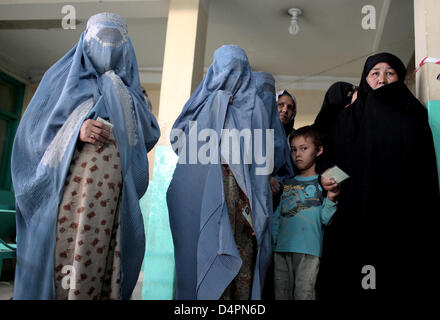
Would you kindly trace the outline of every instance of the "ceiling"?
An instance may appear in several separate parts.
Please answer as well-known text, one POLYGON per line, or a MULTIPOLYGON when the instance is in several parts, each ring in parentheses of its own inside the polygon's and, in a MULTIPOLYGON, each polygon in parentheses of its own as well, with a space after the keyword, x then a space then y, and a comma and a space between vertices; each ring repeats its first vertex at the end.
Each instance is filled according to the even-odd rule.
MULTIPOLYGON (((414 33, 413 0, 210 0, 209 5, 207 38, 205 56, 205 67, 210 66, 214 50, 224 44, 237 44, 246 51, 253 69, 272 73, 279 80, 303 82, 312 79, 357 79, 360 75, 365 58, 373 52, 388 51, 397 54, 407 65, 414 51, 414 33), (370 4, 376 8, 376 30, 363 30, 361 23, 363 16, 362 7, 370 4), (299 19, 301 32, 293 37, 288 32, 290 18, 286 10, 292 7, 302 8, 303 14, 299 19)), ((61 8, 68 3, 52 0, 26 0, 8 1, 0 0, 0 65, 30 82, 38 81, 43 73, 72 47, 77 42, 89 16, 95 13, 106 11, 118 13, 126 19, 141 72, 161 75, 169 0, 100 1, 96 0, 79 0, 74 3, 78 23, 75 30, 65 30, 53 22, 62 18, 61 8)), ((153 82, 161 82, 158 75, 153 82)))

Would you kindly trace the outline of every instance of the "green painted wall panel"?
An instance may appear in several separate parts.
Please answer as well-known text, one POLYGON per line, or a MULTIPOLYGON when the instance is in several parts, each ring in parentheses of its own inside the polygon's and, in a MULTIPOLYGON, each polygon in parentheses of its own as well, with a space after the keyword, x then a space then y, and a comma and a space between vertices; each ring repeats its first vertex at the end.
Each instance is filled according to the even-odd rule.
POLYGON ((142 298, 146 300, 169 300, 174 299, 175 274, 174 249, 169 222, 168 208, 166 202, 166 192, 170 183, 177 161, 177 157, 170 146, 157 146, 155 151, 153 177, 146 193, 140 201, 140 204, 144 219, 144 223, 146 235, 146 249, 143 264, 143 279, 142 298))
POLYGON ((435 147, 436 152, 437 166, 439 177, 439 185, 440 183, 440 101, 436 101, 432 100, 427 102, 427 106, 429 118, 429 121, 433 136, 435 147))

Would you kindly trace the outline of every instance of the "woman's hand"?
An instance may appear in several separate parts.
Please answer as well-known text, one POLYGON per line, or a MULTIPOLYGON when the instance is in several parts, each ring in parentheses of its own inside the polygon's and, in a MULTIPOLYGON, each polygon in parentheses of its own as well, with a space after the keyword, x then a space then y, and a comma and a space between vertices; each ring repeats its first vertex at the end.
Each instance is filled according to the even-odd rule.
POLYGON ((109 138, 110 134, 110 128, 104 124, 95 120, 89 119, 84 121, 81 127, 80 132, 79 139, 80 141, 98 145, 101 146, 105 144, 110 142, 109 138))
POLYGON ((352 97, 351 104, 354 103, 354 102, 357 98, 358 91, 356 89, 353 93, 352 97))
POLYGON ((327 192, 327 197, 332 201, 334 202, 337 196, 339 195, 340 191, 340 187, 338 183, 335 182, 337 181, 330 179, 325 178, 327 177, 321 176, 321 183, 323 187, 328 193, 327 192))
POLYGON ((275 178, 271 176, 269 176, 270 187, 272 192, 274 195, 278 193, 280 191, 281 187, 281 185, 279 181, 275 178))

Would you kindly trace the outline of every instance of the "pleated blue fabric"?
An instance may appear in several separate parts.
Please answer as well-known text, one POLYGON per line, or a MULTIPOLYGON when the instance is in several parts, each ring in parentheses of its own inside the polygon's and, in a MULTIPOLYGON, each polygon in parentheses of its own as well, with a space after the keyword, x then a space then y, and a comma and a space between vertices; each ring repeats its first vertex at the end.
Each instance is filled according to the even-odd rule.
POLYGON ((256 83, 244 50, 234 45, 225 45, 215 51, 213 62, 202 82, 187 102, 174 124, 170 142, 179 157, 167 194, 167 201, 175 251, 177 282, 176 299, 219 299, 227 286, 237 274, 242 263, 231 228, 225 199, 221 163, 228 163, 239 186, 249 199, 252 213, 252 221, 258 247, 252 290, 252 299, 261 299, 261 293, 267 268, 271 255, 270 232, 270 216, 272 212, 272 196, 269 185, 268 175, 272 172, 274 164, 274 134, 280 134, 271 130, 271 118, 267 108, 258 94, 256 83), (228 135, 234 130, 242 135, 242 142, 234 148, 228 135), (209 144, 209 161, 201 160, 209 144), (256 150, 267 156, 262 162, 256 155, 256 150), (249 144, 255 153, 250 152, 249 144))

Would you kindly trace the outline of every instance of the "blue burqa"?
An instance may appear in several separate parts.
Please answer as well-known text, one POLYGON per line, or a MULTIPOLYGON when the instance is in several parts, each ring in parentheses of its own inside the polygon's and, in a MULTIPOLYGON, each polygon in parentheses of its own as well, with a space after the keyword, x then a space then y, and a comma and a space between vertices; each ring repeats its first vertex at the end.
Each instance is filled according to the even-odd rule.
POLYGON ((253 74, 256 82, 257 92, 261 99, 262 99, 271 120, 271 128, 273 128, 275 133, 274 138, 274 150, 275 158, 273 175, 276 179, 282 183, 286 179, 294 176, 294 170, 291 158, 290 146, 286 137, 283 125, 281 122, 277 108, 277 105, 275 89, 275 80, 271 74, 266 72, 254 72, 253 74))
POLYGON ((270 113, 259 96, 254 78, 245 52, 237 46, 227 45, 216 50, 213 62, 202 82, 188 101, 174 124, 171 139, 172 147, 180 157, 167 193, 167 201, 174 245, 177 279, 176 299, 219 299, 226 288, 238 273, 242 263, 230 225, 224 190, 221 163, 228 163, 240 188, 246 195, 251 206, 253 226, 258 246, 252 289, 251 299, 261 299, 261 293, 268 264, 271 257, 270 228, 270 217, 272 213, 272 195, 270 190, 268 177, 275 165, 281 166, 273 157, 274 136, 282 133, 271 130, 271 118, 270 113), (234 129, 243 134, 242 143, 234 148, 232 142, 228 148, 223 148, 230 137, 224 135, 224 129, 231 133, 234 129), (252 154, 252 161, 246 161, 249 151, 245 144, 253 141, 252 147, 261 151, 268 158, 262 163, 252 154), (203 158, 206 153, 209 144, 209 161, 203 158), (243 133, 247 130, 251 134, 250 138, 243 133), (255 129, 260 129, 261 136, 256 133, 255 129), (233 161, 234 156, 239 157, 239 161, 233 161), (212 131, 202 134, 207 129, 212 131))
POLYGON ((140 84, 137 63, 133 47, 128 36, 125 22, 117 14, 101 13, 90 18, 86 28, 76 46, 46 72, 19 125, 14 143, 12 155, 12 175, 16 199, 17 223, 17 261, 14 290, 14 299, 55 299, 54 272, 57 215, 66 177, 78 138, 81 125, 86 119, 107 118, 114 126, 113 131, 120 152, 123 179, 121 216, 121 299, 129 299, 137 281, 144 254, 145 240, 142 216, 138 201, 145 192, 149 182, 147 152, 153 148, 160 134, 157 122, 147 107, 140 84))

